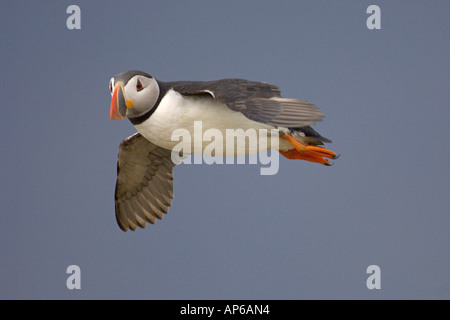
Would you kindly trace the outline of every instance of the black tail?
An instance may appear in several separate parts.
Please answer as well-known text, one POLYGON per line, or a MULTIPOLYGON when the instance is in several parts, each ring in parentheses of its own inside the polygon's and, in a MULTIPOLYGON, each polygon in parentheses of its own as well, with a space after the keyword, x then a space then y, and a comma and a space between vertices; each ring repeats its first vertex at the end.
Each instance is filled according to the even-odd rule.
POLYGON ((293 131, 302 132, 306 137, 311 138, 315 140, 317 140, 321 142, 331 143, 333 141, 329 139, 324 137, 321 135, 311 127, 309 126, 303 126, 305 127, 288 128, 293 131))

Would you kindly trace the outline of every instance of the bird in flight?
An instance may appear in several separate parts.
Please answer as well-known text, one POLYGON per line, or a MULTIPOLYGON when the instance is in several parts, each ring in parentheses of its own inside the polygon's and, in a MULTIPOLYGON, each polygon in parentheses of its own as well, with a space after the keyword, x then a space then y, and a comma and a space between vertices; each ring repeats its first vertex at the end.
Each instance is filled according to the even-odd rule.
MULTIPOLYGON (((231 129, 242 132, 249 129, 260 130, 266 129, 267 135, 276 140, 277 150, 287 159, 299 159, 331 166, 329 159, 337 159, 337 154, 325 148, 322 144, 332 142, 313 129, 310 125, 324 118, 324 114, 313 104, 303 100, 283 98, 279 87, 267 83, 237 79, 225 79, 214 81, 185 81, 163 82, 142 71, 132 70, 118 74, 111 78, 109 87, 112 97, 110 112, 111 120, 128 118, 138 132, 122 141, 119 147, 117 166, 117 178, 115 192, 115 211, 117 223, 123 231, 134 230, 138 227, 144 228, 147 222, 153 224, 167 213, 173 198, 173 169, 175 165, 172 156, 174 148, 180 141, 173 141, 172 134, 176 129, 182 128, 195 135, 194 123, 201 121, 203 130, 216 129, 225 136, 225 131, 231 129)), ((256 147, 245 146, 241 154, 264 151, 271 148, 270 144, 262 145, 262 140, 258 141, 256 147)), ((202 153, 205 149, 205 144, 193 145, 192 153, 202 153)), ((231 155, 224 149, 218 149, 217 155, 231 155)))

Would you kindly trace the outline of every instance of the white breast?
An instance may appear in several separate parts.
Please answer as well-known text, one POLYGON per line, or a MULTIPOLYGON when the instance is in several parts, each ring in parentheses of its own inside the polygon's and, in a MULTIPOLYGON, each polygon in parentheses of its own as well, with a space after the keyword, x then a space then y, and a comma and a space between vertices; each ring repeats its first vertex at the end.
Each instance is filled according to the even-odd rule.
MULTIPOLYGON (((186 129, 192 137, 192 147, 193 153, 202 153, 204 149, 208 144, 208 141, 202 143, 200 149, 198 144, 194 147, 194 121, 202 121, 202 138, 204 132, 210 129, 218 129, 221 133, 224 139, 224 146, 226 142, 226 129, 234 129, 237 139, 245 139, 245 132, 249 133, 248 129, 252 129, 259 133, 259 129, 266 129, 269 135, 268 141, 270 144, 270 130, 275 127, 248 119, 244 115, 239 112, 233 111, 222 104, 209 99, 198 97, 186 97, 170 89, 161 101, 155 112, 144 122, 134 127, 146 138, 155 144, 167 149, 173 149, 180 141, 172 141, 172 133, 177 129, 186 129)), ((261 147, 258 139, 257 145, 253 146, 246 143, 245 154, 263 151, 267 149, 266 142, 261 147)), ((240 151, 238 155, 242 155, 240 151)))

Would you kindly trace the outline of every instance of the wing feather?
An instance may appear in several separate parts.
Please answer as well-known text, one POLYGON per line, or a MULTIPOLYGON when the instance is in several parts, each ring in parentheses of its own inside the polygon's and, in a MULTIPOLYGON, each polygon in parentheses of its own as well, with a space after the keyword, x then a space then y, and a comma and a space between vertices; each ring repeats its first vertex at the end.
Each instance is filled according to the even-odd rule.
POLYGON ((115 193, 115 203, 116 219, 120 228, 125 231, 129 229, 134 230, 138 227, 144 228, 147 222, 154 224, 157 218, 162 219, 163 213, 167 213, 173 198, 173 168, 175 165, 171 160, 171 151, 157 146, 147 140, 137 132, 120 143, 117 167, 117 179, 115 193))

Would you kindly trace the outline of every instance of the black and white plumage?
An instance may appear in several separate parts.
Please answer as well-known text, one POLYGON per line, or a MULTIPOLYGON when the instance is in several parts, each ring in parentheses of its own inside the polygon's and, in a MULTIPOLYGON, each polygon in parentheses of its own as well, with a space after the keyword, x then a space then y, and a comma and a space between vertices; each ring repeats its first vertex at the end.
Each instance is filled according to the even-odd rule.
MULTIPOLYGON (((178 142, 171 139, 172 131, 183 128, 194 134, 193 121, 202 121, 204 130, 215 128, 223 132, 227 129, 276 129, 280 153, 289 159, 301 159, 329 165, 328 158, 336 158, 336 154, 320 146, 325 142, 331 142, 312 129, 310 125, 324 118, 324 114, 312 103, 302 100, 282 98, 279 88, 271 84, 240 79, 226 79, 215 81, 191 81, 163 82, 157 80, 145 72, 132 70, 114 76, 109 83, 112 96, 110 120, 128 118, 139 132, 121 142, 119 149, 115 198, 116 219, 122 230, 134 230, 138 227, 145 227, 146 222, 155 223, 156 218, 161 219, 167 212, 173 198, 173 179, 172 172, 175 165, 171 160, 171 151, 178 142)), ((244 154, 263 151, 268 147, 259 145, 245 149, 244 154)), ((193 146, 192 153, 202 153, 204 147, 193 146)))

